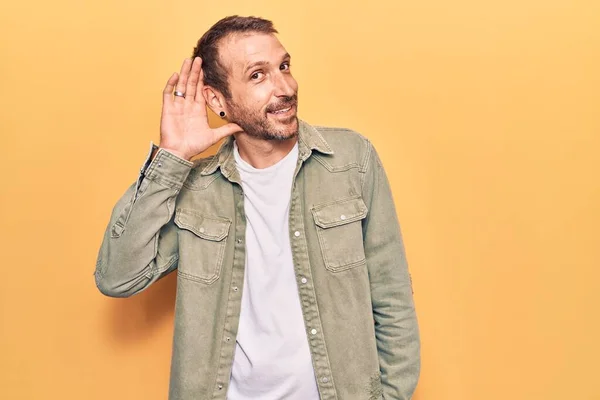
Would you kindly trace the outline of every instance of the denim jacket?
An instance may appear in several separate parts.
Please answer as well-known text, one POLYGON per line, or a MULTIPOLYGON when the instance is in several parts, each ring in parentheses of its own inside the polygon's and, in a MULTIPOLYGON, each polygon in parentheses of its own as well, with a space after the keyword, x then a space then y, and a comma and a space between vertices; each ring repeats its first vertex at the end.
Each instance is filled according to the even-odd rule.
MULTIPOLYGON (((298 159, 293 182, 289 215, 289 232, 296 278, 308 341, 321 400, 410 399, 415 389, 420 371, 420 342, 411 284, 400 230, 388 181, 380 160, 371 143, 358 133, 338 128, 314 127, 300 120, 298 159)), ((98 256, 95 272, 95 282, 103 294, 115 297, 127 297, 142 291, 167 274, 177 270, 177 287, 173 349, 169 395, 170 400, 226 399, 233 359, 239 320, 245 268, 245 231, 244 196, 233 156, 233 140, 230 136, 223 144, 216 155, 190 162, 161 149, 144 163, 140 175, 114 207, 98 256)))

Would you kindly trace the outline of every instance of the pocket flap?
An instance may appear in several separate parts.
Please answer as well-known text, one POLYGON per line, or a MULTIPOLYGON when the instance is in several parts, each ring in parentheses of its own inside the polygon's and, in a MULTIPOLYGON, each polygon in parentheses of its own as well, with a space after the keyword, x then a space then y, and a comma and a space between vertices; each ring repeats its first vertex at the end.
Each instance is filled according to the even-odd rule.
POLYGON ((204 239, 215 241, 222 241, 228 234, 231 221, 222 217, 204 215, 191 210, 183 209, 177 209, 174 222, 179 227, 190 231, 204 239))
POLYGON ((329 203, 315 206, 312 209, 313 216, 316 224, 322 228, 328 228, 337 226, 356 221, 365 218, 368 212, 367 208, 361 197, 356 197, 348 199, 340 200, 333 203, 329 203))

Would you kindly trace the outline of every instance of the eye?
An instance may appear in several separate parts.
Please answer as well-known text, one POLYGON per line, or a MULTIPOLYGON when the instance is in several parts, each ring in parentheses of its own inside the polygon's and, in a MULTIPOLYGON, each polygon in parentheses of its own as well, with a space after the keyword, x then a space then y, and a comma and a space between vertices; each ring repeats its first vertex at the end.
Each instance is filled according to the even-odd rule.
POLYGON ((280 70, 285 71, 289 70, 290 68, 290 62, 285 62, 280 65, 280 70))
POLYGON ((259 71, 256 71, 258 72, 254 72, 251 76, 251 79, 254 80, 260 79, 262 77, 263 73, 259 71))

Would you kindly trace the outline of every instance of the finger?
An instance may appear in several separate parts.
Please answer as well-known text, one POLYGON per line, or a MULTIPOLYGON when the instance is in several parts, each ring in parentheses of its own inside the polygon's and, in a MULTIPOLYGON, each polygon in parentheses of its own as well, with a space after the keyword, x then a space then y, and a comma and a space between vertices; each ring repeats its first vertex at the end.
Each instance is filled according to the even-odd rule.
POLYGON ((218 128, 214 129, 214 131, 218 139, 219 140, 225 137, 232 135, 236 133, 243 132, 242 128, 236 124, 232 123, 228 123, 228 124, 222 126, 218 128))
POLYGON ((194 102, 201 69, 201 65, 200 58, 196 57, 193 62, 192 65, 186 88, 186 98, 190 100, 194 102))
MULTIPOLYGON (((191 64, 191 60, 188 58, 189 59, 185 59, 182 65, 180 73, 179 79, 176 86, 176 90, 185 94, 186 87, 188 78, 189 76, 191 64)), ((183 101, 185 99, 182 97, 177 97, 176 95, 176 102, 179 98, 179 101, 183 101)))
POLYGON ((169 78, 165 87, 163 91, 163 101, 166 102, 172 100, 173 91, 178 80, 179 76, 177 73, 173 73, 173 75, 169 78))

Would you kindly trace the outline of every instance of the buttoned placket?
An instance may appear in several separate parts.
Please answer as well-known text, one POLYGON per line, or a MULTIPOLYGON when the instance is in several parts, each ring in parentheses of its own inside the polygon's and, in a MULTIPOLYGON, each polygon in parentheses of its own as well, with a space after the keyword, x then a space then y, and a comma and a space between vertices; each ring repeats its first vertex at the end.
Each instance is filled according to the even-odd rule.
POLYGON ((333 383, 327 350, 322 332, 320 318, 314 288, 312 284, 312 274, 308 254, 308 249, 305 234, 302 205, 302 192, 298 189, 303 187, 303 172, 301 168, 303 163, 310 156, 310 150, 300 142, 299 160, 294 176, 290 204, 289 225, 290 239, 295 272, 308 341, 318 388, 321 400, 338 399, 333 383))
POLYGON ((229 294, 227 302, 225 325, 223 331, 223 339, 221 343, 221 347, 220 358, 213 395, 213 399, 225 399, 230 379, 236 344, 235 340, 239 325, 243 285, 245 269, 245 242, 246 218, 244 208, 244 196, 243 192, 237 171, 233 171, 225 169, 223 173, 226 179, 231 180, 234 199, 235 209, 235 216, 234 247, 234 256, 231 280, 229 287, 229 294))

